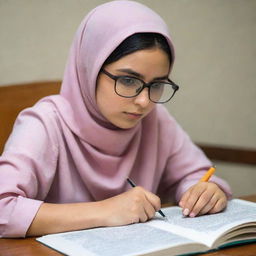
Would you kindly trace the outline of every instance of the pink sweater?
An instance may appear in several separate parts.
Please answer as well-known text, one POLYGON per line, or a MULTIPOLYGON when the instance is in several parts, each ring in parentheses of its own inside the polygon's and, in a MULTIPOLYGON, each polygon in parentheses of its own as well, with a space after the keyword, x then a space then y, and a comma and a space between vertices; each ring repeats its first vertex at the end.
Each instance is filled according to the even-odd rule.
MULTIPOLYGON (((178 200, 184 192, 202 176, 203 172, 209 168, 211 164, 202 152, 191 141, 187 135, 162 106, 158 106, 154 112, 157 122, 155 126, 147 127, 147 123, 151 121, 152 115, 142 121, 142 133, 153 133, 158 134, 152 140, 142 141, 138 140, 141 145, 136 147, 136 151, 128 150, 128 155, 123 151, 119 156, 115 150, 115 145, 118 141, 112 144, 113 152, 106 153, 88 145, 83 149, 81 142, 76 135, 69 130, 66 124, 59 116, 52 102, 42 101, 33 107, 22 112, 17 119, 13 132, 0 159, 0 237, 24 237, 42 202, 57 203, 86 202, 104 199, 118 194, 130 189, 126 181, 127 176, 131 177, 137 184, 169 200, 174 199, 178 200), (147 157, 149 150, 151 159, 147 157)), ((228 186, 222 179, 213 176, 212 181, 218 183, 228 196, 232 195, 228 186)), ((102 135, 99 135, 99 140, 102 140, 102 135)))

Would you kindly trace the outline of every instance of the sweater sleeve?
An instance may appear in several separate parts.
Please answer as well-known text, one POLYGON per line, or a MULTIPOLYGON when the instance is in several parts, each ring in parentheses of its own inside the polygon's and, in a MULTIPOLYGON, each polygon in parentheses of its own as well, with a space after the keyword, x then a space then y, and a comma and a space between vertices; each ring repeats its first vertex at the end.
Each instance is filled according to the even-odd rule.
MULTIPOLYGON (((168 117, 165 116, 165 124, 163 129, 167 129, 163 132, 169 136, 168 145, 169 155, 166 166, 164 174, 162 178, 161 185, 165 189, 161 193, 166 195, 169 194, 168 198, 164 198, 169 201, 171 197, 178 203, 181 197, 192 185, 196 184, 205 173, 212 165, 211 161, 207 158, 203 151, 193 143, 188 135, 174 119, 168 115, 168 117)), ((231 190, 227 182, 220 178, 215 175, 211 176, 211 182, 216 183, 225 193, 230 200, 232 195, 231 190)))
POLYGON ((52 182, 56 168, 57 158, 56 136, 54 136, 54 132, 47 128, 52 121, 51 118, 53 115, 44 110, 39 111, 35 107, 21 112, 16 121, 12 133, 7 142, 3 153, 0 157, 0 237, 25 237, 26 233, 38 210, 48 192, 52 182))

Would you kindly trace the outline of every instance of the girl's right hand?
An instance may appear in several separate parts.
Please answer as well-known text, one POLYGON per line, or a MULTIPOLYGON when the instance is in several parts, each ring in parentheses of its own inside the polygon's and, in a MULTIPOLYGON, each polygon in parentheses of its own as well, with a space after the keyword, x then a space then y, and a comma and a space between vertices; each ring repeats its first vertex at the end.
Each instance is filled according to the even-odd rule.
POLYGON ((160 198, 154 194, 148 191, 141 187, 137 186, 137 187, 133 188, 128 191, 100 202, 102 211, 103 222, 103 226, 115 226, 124 225, 141 222, 145 222, 155 216, 155 212, 159 210, 161 206, 160 198))

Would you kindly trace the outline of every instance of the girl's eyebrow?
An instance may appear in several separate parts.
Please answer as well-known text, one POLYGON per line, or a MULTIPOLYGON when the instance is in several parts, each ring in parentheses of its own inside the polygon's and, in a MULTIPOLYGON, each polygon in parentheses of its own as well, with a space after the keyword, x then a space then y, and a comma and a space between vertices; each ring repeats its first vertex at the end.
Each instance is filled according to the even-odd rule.
MULTIPOLYGON (((136 77, 142 79, 144 79, 144 76, 140 74, 135 71, 131 70, 133 69, 129 69, 123 68, 125 69, 117 69, 117 71, 123 72, 136 77)), ((153 80, 153 81, 156 80, 164 80, 168 79, 168 75, 164 75, 166 76, 159 77, 155 77, 153 80)))
POLYGON ((125 69, 127 68, 123 69, 117 69, 117 71, 123 72, 128 74, 131 75, 135 76, 142 79, 144 78, 143 75, 140 74, 136 72, 131 69, 125 69))

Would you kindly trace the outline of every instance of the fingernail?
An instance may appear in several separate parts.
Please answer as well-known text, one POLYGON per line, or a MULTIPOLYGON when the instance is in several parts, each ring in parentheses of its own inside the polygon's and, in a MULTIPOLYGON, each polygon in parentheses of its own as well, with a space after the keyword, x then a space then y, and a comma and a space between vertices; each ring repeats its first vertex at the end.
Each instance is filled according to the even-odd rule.
POLYGON ((188 215, 191 217, 195 217, 196 216, 195 213, 193 213, 193 212, 188 215))
POLYGON ((183 210, 183 215, 186 216, 189 214, 189 209, 187 208, 183 210))

